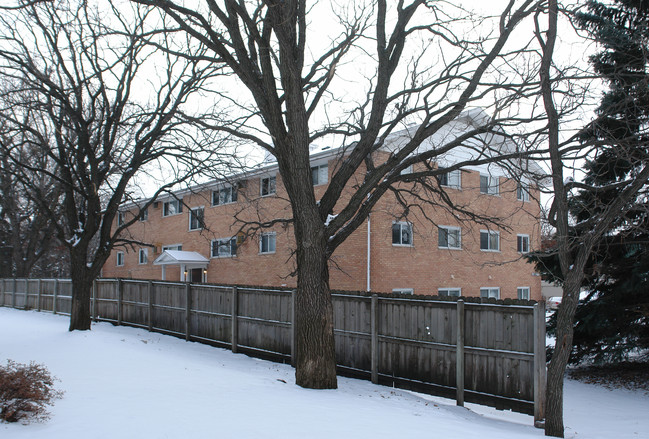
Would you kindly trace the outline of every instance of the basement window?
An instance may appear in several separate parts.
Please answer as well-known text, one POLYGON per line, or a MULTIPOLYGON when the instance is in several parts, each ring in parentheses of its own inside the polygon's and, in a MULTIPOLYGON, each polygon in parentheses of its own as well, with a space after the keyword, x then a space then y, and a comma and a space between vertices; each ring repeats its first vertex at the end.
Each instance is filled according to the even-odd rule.
POLYGON ((494 288, 481 288, 480 291, 480 297, 483 298, 492 298, 499 299, 500 297, 500 290, 499 286, 494 288))
POLYGON ((443 297, 460 297, 461 295, 461 288, 439 288, 438 291, 438 296, 443 297))

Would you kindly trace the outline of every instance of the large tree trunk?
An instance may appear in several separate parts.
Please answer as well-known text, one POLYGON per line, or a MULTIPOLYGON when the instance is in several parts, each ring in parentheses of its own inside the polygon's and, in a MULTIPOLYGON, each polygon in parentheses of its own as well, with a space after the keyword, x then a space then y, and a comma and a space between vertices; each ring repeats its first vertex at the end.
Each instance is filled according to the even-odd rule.
POLYGON ((333 329, 333 311, 329 286, 329 278, 327 262, 323 246, 318 248, 303 249, 298 258, 298 264, 300 268, 298 276, 298 286, 296 298, 296 384, 306 388, 319 389, 333 389, 337 387, 334 334, 333 329))
MULTIPOLYGON (((296 252, 298 271, 298 285, 296 299, 296 322, 295 337, 296 357, 295 361, 296 373, 296 384, 306 388, 321 389, 333 389, 337 387, 334 334, 333 329, 333 310, 329 285, 328 261, 324 225, 321 220, 313 196, 309 194, 310 188, 304 188, 300 191, 294 192, 293 207, 295 222, 296 252)), ((300 187, 299 182, 295 181, 292 188, 300 187)))
POLYGON ((86 266, 85 257, 75 257, 75 255, 71 255, 71 271, 72 293, 72 298, 69 331, 78 330, 91 330, 91 316, 90 311, 91 293, 94 276, 86 266))

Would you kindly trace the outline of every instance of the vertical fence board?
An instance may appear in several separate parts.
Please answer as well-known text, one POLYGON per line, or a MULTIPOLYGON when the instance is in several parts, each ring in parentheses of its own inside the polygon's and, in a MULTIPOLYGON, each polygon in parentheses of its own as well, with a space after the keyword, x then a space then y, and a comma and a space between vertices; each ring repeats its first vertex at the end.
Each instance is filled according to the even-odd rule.
POLYGON ((232 296, 231 303, 232 307, 231 314, 231 348, 233 353, 237 353, 238 347, 238 343, 239 327, 238 323, 239 301, 238 289, 236 286, 232 288, 232 296))
POLYGON ((464 353, 465 338, 464 335, 465 325, 464 300, 457 300, 457 327, 456 332, 457 336, 456 347, 456 359, 455 363, 456 367, 456 404, 459 406, 464 406, 464 379, 465 373, 464 360, 465 362, 464 353))

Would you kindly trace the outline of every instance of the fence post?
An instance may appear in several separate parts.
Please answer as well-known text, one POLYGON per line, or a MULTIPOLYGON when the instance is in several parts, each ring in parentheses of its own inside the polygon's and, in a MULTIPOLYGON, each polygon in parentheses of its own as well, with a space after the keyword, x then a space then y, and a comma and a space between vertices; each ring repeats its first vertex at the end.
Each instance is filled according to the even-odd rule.
POLYGON ((97 281, 98 280, 94 279, 92 284, 91 293, 91 320, 95 321, 96 322, 97 321, 96 316, 96 303, 97 285, 97 281))
POLYGON ((232 288, 232 316, 231 321, 232 325, 231 332, 231 347, 233 353, 237 353, 238 335, 238 323, 237 319, 238 313, 238 289, 236 286, 232 288))
POLYGON ((29 286, 29 280, 26 278, 25 280, 24 278, 25 288, 24 310, 27 310, 28 308, 28 304, 29 286))
POLYGON ((190 341, 191 319, 191 285, 188 281, 185 286, 186 298, 186 320, 185 337, 186 341, 190 341))
POLYGON ((465 324, 464 301, 460 299, 457 303, 457 330, 456 353, 456 404, 459 406, 464 406, 464 379, 465 371, 464 356, 465 334, 465 324))
POLYGON ((53 297, 53 314, 57 314, 57 299, 59 292, 59 279, 57 278, 56 277, 55 282, 53 297))
POLYGON ((379 355, 378 351, 379 347, 378 340, 378 295, 374 293, 371 297, 371 367, 371 382, 378 385, 378 361, 379 355))
POLYGON ((13 278, 12 298, 12 308, 15 308, 16 306, 16 298, 17 282, 16 278, 13 278))
POLYGON ((147 288, 148 300, 148 305, 147 322, 148 330, 151 331, 153 330, 152 320, 153 302, 153 282, 149 280, 147 288))
POLYGON ((296 290, 292 290, 291 293, 291 365, 295 368, 296 360, 296 344, 295 346, 296 335, 296 290))
POLYGON ((41 311, 42 291, 42 279, 39 278, 38 280, 38 284, 37 289, 38 287, 37 296, 37 311, 39 312, 41 311))
POLYGON ((117 309, 117 325, 121 325, 123 317, 123 292, 124 288, 123 283, 123 279, 119 277, 117 285, 118 290, 117 309))
POLYGON ((534 307, 534 402, 534 425, 538 428, 544 428, 545 413, 546 369, 545 338, 546 337, 545 306, 545 302, 538 302, 534 307))

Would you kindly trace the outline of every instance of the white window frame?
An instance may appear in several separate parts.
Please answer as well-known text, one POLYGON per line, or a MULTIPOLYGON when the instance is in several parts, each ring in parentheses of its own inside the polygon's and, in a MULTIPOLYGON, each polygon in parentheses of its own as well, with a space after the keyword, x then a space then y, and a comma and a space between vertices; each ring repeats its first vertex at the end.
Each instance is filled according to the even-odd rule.
POLYGON ((438 296, 443 297, 461 297, 462 293, 461 292, 461 288, 446 287, 444 288, 438 288, 438 296), (450 293, 453 292, 453 294, 450 293), (457 292, 457 294, 454 293, 457 292))
POLYGON ((517 287, 517 298, 520 300, 530 300, 531 295, 531 291, 530 287, 517 287), (522 295, 521 293, 523 292, 526 291, 526 296, 528 297, 521 297, 522 295))
POLYGON ((500 192, 499 191, 499 176, 492 176, 488 174, 480 174, 480 193, 485 194, 497 196, 500 192), (487 178, 487 185, 484 191, 483 189, 483 178, 487 178))
POLYGON ((116 266, 120 267, 123 266, 124 266, 125 258, 125 253, 122 251, 118 251, 116 254, 116 266))
POLYGON ((148 248, 140 248, 138 252, 138 265, 144 265, 148 264, 148 248))
POLYGON ((260 235, 259 242, 259 254, 274 254, 276 251, 276 232, 265 232, 260 235), (266 247, 266 251, 264 251, 264 239, 266 239, 266 247), (272 252, 270 249, 270 244, 272 241, 272 252))
POLYGON ((447 226, 440 225, 438 228, 438 248, 443 249, 456 250, 460 250, 462 247, 462 235, 460 227, 452 226, 447 226), (457 232, 457 246, 450 246, 449 232, 457 232), (447 242, 446 247, 440 244, 441 231, 444 230, 447 232, 447 236, 446 240, 447 242))
POLYGON ((267 176, 269 177, 264 177, 260 178, 260 196, 264 197, 268 196, 272 196, 276 194, 276 176, 267 176), (267 185, 266 183, 267 189, 266 193, 264 193, 264 181, 266 180, 268 181, 267 185))
POLYGON ((322 165, 312 166, 311 168, 312 178, 312 182, 313 186, 323 185, 328 183, 328 164, 320 164, 322 165), (324 181, 320 181, 323 179, 324 177, 324 181))
POLYGON ((117 224, 119 228, 125 224, 125 212, 121 211, 118 211, 117 214, 117 224))
POLYGON ((176 199, 175 199, 163 202, 162 211, 162 216, 164 217, 168 217, 180 214, 182 213, 182 200, 176 199), (176 207, 174 207, 175 211, 172 213, 166 213, 170 209, 167 207, 172 205, 176 207))
POLYGON ((406 294, 413 295, 414 293, 414 289, 412 288, 394 288, 393 290, 392 288, 392 293, 401 294, 406 294))
POLYGON ((139 221, 141 222, 148 221, 148 208, 145 208, 141 210, 139 217, 139 221))
POLYGON ((481 287, 480 290, 480 297, 483 298, 491 298, 500 299, 500 287, 481 287), (483 295, 483 291, 486 292, 486 296, 483 295), (493 294, 495 291, 495 297, 493 294))
POLYGON ((530 249, 530 236, 526 234, 517 234, 517 252, 523 254, 529 253, 530 249), (526 248, 522 248, 525 247, 521 244, 526 244, 526 248))
POLYGON ((452 188, 457 189, 461 189, 461 172, 460 168, 455 170, 449 171, 443 174, 440 174, 440 185, 444 187, 452 188), (446 183, 443 182, 443 177, 446 177, 446 183))
POLYGON ((171 245, 168 245, 162 246, 162 252, 169 250, 176 251, 182 251, 182 244, 175 244, 171 245))
POLYGON ((199 206, 194 208, 190 209, 189 214, 189 231, 201 230, 204 228, 205 222, 204 224, 205 218, 205 211, 204 206, 199 206), (201 213, 199 217, 197 214, 196 219, 197 227, 193 227, 192 221, 194 215, 200 211, 201 213))
POLYGON ((211 206, 216 206, 229 204, 236 203, 238 199, 237 189, 235 185, 230 185, 221 187, 212 191, 211 202, 211 206), (224 197, 222 197, 222 194, 229 194, 224 197), (223 201, 222 198, 226 198, 223 201))
POLYGON ((486 252, 500 252, 500 232, 498 231, 480 230, 480 247, 481 251, 486 252), (488 248, 482 248, 482 239, 483 233, 487 234, 488 238, 487 240, 488 248), (492 248, 491 243, 491 237, 496 235, 497 239, 497 248, 492 248))
POLYGON ((391 236, 393 246, 408 247, 413 247, 414 243, 413 234, 413 227, 412 223, 408 222, 401 221, 399 222, 393 222, 391 230, 391 236), (410 243, 403 243, 403 227, 406 226, 410 231, 410 243), (399 242, 397 243, 394 242, 394 227, 399 225, 399 242))
POLYGON ((229 237, 213 239, 210 245, 210 254, 211 258, 227 258, 236 257, 238 249, 238 245, 236 243, 236 236, 234 237, 229 237), (228 245, 229 253, 220 254, 219 249, 228 245), (214 245, 217 241, 217 254, 214 253, 215 248, 214 245), (234 243, 234 253, 232 253, 233 245, 234 243))
POLYGON ((518 183, 517 190, 517 200, 527 202, 531 201, 530 200, 530 184, 526 182, 521 181, 518 183))

